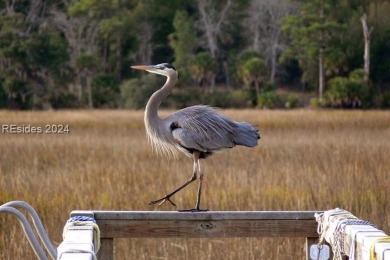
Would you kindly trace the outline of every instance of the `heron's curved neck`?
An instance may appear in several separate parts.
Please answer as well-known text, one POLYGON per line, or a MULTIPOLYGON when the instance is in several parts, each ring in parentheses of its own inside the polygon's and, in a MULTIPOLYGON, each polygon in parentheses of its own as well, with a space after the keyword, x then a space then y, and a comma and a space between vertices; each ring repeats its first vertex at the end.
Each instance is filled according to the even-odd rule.
POLYGON ((145 121, 155 119, 159 119, 158 113, 158 109, 161 103, 169 94, 173 88, 175 84, 177 79, 177 75, 171 75, 173 76, 168 76, 166 81, 162 88, 158 90, 152 95, 147 103, 145 111, 145 121))

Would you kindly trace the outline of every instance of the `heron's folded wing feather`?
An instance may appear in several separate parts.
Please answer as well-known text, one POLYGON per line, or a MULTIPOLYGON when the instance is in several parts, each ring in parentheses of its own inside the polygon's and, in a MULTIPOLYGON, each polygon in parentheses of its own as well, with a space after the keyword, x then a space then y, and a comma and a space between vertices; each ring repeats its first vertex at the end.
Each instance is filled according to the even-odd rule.
POLYGON ((175 140, 181 145, 187 148, 196 149, 200 151, 208 151, 234 147, 234 134, 235 122, 222 115, 217 113, 214 109, 206 106, 193 106, 181 110, 173 114, 169 120, 176 125, 172 130, 172 134, 175 140))

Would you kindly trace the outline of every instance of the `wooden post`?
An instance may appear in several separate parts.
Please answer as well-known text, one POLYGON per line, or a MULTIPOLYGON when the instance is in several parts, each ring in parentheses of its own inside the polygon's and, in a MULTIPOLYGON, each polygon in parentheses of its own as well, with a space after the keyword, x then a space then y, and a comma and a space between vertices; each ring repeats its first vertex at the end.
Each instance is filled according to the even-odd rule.
POLYGON ((100 241, 101 244, 99 252, 98 251, 97 257, 98 259, 107 260, 113 260, 114 258, 114 239, 112 238, 102 238, 100 241))
POLYGON ((306 260, 311 260, 310 255, 310 249, 311 245, 318 244, 318 237, 306 237, 305 247, 306 249, 306 260))

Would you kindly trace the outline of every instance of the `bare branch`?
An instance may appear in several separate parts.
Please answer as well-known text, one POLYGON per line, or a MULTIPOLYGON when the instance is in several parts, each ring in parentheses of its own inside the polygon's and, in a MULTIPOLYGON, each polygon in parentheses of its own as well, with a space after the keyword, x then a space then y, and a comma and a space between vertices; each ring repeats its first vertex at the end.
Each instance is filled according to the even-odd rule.
POLYGON ((206 40, 211 56, 215 58, 217 54, 218 48, 218 42, 217 44, 218 39, 221 35, 222 29, 221 29, 223 24, 226 23, 226 19, 227 15, 231 9, 232 5, 231 0, 227 0, 227 2, 221 10, 219 11, 214 7, 212 1, 204 0, 197 0, 197 4, 200 17, 201 27, 200 25, 200 30, 204 32, 206 40))
POLYGON ((280 42, 281 30, 280 23, 283 18, 296 10, 296 5, 291 4, 286 0, 252 0, 247 15, 247 19, 244 20, 244 27, 248 28, 247 37, 251 40, 251 45, 250 49, 261 54, 271 66, 270 75, 270 80, 273 81, 275 77, 277 66, 277 59, 284 48, 284 44, 280 42))
POLYGON ((363 33, 365 45, 364 50, 364 80, 368 82, 370 70, 370 39, 373 28, 372 26, 369 30, 367 23, 367 17, 366 13, 363 13, 360 19, 362 24, 363 33))

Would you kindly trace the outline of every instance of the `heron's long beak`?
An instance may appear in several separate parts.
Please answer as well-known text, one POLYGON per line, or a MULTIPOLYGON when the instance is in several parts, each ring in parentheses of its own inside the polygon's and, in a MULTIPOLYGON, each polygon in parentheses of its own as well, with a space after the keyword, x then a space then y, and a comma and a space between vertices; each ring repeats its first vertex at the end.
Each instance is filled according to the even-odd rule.
POLYGON ((154 65, 137 65, 135 66, 131 66, 131 68, 139 70, 143 70, 151 73, 159 74, 164 76, 168 76, 160 69, 156 68, 156 66, 154 65))
POLYGON ((141 70, 150 70, 154 68, 154 66, 142 65, 138 65, 134 66, 131 66, 131 68, 141 70))
POLYGON ((131 68, 139 70, 142 70, 153 73, 158 73, 159 70, 156 69, 154 65, 138 65, 134 66, 131 66, 131 68))

